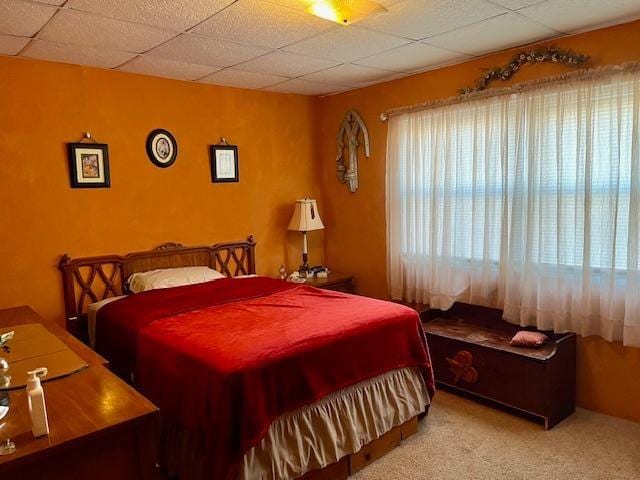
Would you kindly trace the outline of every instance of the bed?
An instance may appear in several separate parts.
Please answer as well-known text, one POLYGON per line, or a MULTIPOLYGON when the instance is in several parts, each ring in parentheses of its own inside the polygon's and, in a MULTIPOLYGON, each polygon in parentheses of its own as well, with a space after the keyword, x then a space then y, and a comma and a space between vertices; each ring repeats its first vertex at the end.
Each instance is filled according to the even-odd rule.
POLYGON ((251 236, 246 240, 193 248, 169 243, 148 252, 73 259, 65 255, 61 260, 68 330, 86 340, 91 322, 96 350, 109 360, 111 368, 159 406, 163 419, 159 434, 159 463, 165 471, 184 480, 205 478, 234 480, 344 478, 396 445, 416 429, 417 417, 426 411, 434 392, 431 365, 419 317, 413 310, 392 303, 255 276, 255 241, 251 236), (126 280, 139 271, 204 265, 225 275, 222 279, 128 295, 126 280))

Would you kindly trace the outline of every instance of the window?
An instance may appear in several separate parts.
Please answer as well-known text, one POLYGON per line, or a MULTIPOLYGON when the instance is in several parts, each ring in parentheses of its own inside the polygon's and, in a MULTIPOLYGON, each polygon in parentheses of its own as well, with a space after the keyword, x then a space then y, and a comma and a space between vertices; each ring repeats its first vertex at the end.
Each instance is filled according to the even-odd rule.
POLYGON ((519 323, 622 339, 626 328, 640 345, 640 309, 635 311, 640 248, 638 236, 640 225, 640 74, 622 73, 612 76, 535 89, 517 94, 491 97, 392 117, 389 124, 387 164, 387 193, 389 284, 392 296, 446 308, 458 300, 504 307, 506 318, 519 323))

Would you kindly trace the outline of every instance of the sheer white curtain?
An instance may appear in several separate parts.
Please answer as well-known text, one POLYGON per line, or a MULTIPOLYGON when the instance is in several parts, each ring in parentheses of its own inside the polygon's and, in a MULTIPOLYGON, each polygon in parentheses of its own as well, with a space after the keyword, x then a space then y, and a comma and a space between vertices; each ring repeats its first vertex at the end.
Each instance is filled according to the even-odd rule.
POLYGON ((448 308, 456 301, 502 307, 507 321, 546 329, 599 335, 609 340, 623 340, 626 345, 640 346, 640 74, 626 73, 604 78, 580 81, 390 117, 387 144, 387 227, 389 288, 392 298, 427 303, 436 308, 448 308))

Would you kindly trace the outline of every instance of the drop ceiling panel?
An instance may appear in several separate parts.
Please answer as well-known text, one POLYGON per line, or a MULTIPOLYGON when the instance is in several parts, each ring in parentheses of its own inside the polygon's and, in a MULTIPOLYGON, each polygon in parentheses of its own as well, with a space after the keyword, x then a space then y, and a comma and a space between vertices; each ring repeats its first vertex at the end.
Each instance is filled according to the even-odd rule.
POLYGON ((177 61, 184 61, 190 63, 223 67, 229 66, 266 54, 268 50, 244 45, 229 41, 225 41, 192 34, 183 34, 152 50, 147 54, 177 61))
POLYGON ((47 4, 57 6, 61 6, 68 0, 31 0, 31 1, 39 3, 47 4))
POLYGON ((312 0, 263 0, 266 2, 272 4, 280 5, 297 10, 302 11, 306 10, 311 4, 312 0))
POLYGON ((236 66, 237 69, 260 73, 290 77, 296 77, 338 65, 337 62, 298 55, 281 51, 276 51, 236 66))
POLYGON ((228 39, 248 44, 276 49, 327 30, 338 27, 335 23, 289 8, 278 5, 266 3, 262 0, 240 0, 192 30, 197 33, 214 37, 228 39))
POLYGON ((393 72, 382 70, 351 64, 344 64, 335 67, 303 76, 302 79, 317 82, 354 87, 390 76, 393 72))
POLYGON ((453 50, 472 55, 478 55, 488 52, 533 42, 541 39, 555 36, 559 33, 515 13, 508 13, 503 15, 430 38, 424 41, 428 44, 453 50))
POLYGON ((46 26, 38 37, 48 41, 86 46, 97 47, 141 53, 173 37, 175 33, 165 31, 152 27, 98 16, 73 10, 61 10, 46 26))
POLYGON ((348 27, 337 26, 337 28, 322 34, 306 39, 284 48, 285 51, 316 57, 324 58, 341 62, 349 62, 410 43, 410 40, 352 26, 348 27))
POLYGON ((409 74, 403 73, 395 73, 388 76, 369 82, 358 85, 359 88, 383 83, 402 78, 409 76, 409 74))
POLYGON ((19 52, 28 44, 30 40, 29 38, 12 36, 6 35, 0 35, 0 55, 15 55, 19 52))
POLYGON ((100 14, 109 17, 156 26, 175 31, 184 31, 205 20, 212 15, 231 4, 234 0, 192 0, 188 1, 160 0, 69 0, 66 6, 71 8, 100 14))
POLYGON ((0 34, 28 37, 35 35, 53 16, 57 12, 57 8, 47 5, 34 4, 16 0, 0 0, 0 34))
POLYGON ((379 4, 383 6, 388 9, 391 6, 401 2, 405 0, 372 0, 379 4))
POLYGON ((521 8, 529 6, 538 3, 545 0, 490 0, 494 3, 511 10, 517 10, 521 8))
POLYGON ((169 78, 181 80, 195 80, 216 71, 219 67, 214 67, 173 61, 157 57, 147 56, 139 56, 119 67, 119 70, 135 73, 169 78))
POLYGON ((152 75, 248 88, 262 88, 316 95, 382 82, 397 77, 464 60, 470 55, 477 55, 612 23, 620 23, 640 17, 640 0, 376 0, 390 11, 373 15, 352 26, 347 27, 314 17, 304 12, 312 0, 0 0, 0 54, 11 55, 22 54, 36 58, 112 68, 152 75))
POLYGON ((300 94, 305 95, 324 95, 326 94, 344 90, 346 87, 306 81, 298 79, 293 79, 264 89, 273 92, 300 94))
POLYGON ((422 43, 417 42, 407 45, 359 60, 355 63, 361 65, 397 72, 401 72, 412 73, 433 66, 452 62, 466 58, 462 54, 445 50, 422 43))
POLYGON ((223 69, 199 80, 199 82, 220 85, 231 86, 240 88, 259 89, 274 85, 288 80, 287 77, 242 71, 233 69, 223 69))
POLYGON ((560 31, 568 33, 588 27, 618 20, 623 21, 629 21, 640 16, 640 0, 548 0, 541 3, 519 10, 519 13, 560 31))
MULTIPOLYGON (((278 4, 284 6, 302 11, 306 10, 314 0, 263 0, 269 3, 278 4)), ((387 8, 392 5, 399 3, 406 0, 371 0, 387 8)))
POLYGON ((389 7, 389 11, 363 19, 357 25, 364 26, 380 31, 416 40, 432 36, 486 19, 507 12, 504 8, 482 0, 406 0, 389 7))
POLYGON ((38 59, 46 60, 104 68, 113 68, 133 58, 135 54, 129 52, 117 51, 81 46, 60 44, 41 40, 33 40, 21 55, 26 57, 38 59))

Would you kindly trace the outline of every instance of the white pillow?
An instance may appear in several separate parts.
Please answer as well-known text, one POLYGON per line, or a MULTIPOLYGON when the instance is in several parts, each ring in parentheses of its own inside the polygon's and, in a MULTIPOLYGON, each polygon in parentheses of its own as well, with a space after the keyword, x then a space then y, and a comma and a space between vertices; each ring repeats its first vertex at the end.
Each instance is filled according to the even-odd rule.
POLYGON ((185 267, 153 270, 144 272, 133 273, 128 280, 129 290, 133 293, 138 293, 144 291, 196 284, 224 278, 226 277, 219 272, 206 266, 198 266, 194 267, 185 267))

